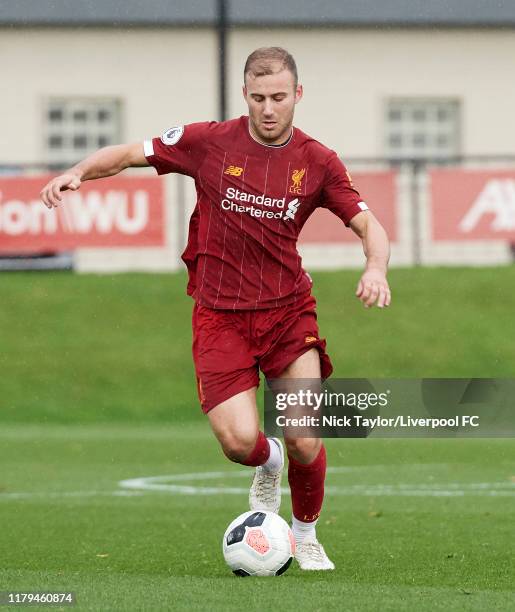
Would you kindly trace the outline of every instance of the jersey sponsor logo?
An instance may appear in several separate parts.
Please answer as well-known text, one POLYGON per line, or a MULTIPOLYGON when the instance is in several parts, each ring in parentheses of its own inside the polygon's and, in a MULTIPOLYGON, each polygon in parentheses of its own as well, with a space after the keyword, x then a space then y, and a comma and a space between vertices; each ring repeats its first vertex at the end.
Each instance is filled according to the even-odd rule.
POLYGON ((290 185, 289 192, 295 194, 301 194, 302 190, 302 181, 304 177, 305 173, 305 168, 301 169, 295 169, 292 173, 291 178, 292 184, 290 185))
POLYGON ((184 126, 176 126, 171 128, 170 128, 163 133, 161 137, 161 141, 166 145, 175 145, 181 138, 184 132, 184 126))
POLYGON ((289 219, 293 220, 300 204, 298 198, 297 198, 288 203, 288 208, 285 212, 284 217, 285 222, 289 219))
POLYGON ((473 231, 485 215, 493 216, 490 225, 490 229, 495 232, 515 230, 515 180, 511 179, 490 179, 472 205, 459 224, 459 228, 462 232, 467 233, 473 231))
POLYGON ((256 218, 273 219, 293 220, 300 204, 298 197, 286 204, 286 198, 273 198, 269 197, 264 194, 257 195, 232 187, 228 187, 225 192, 225 196, 221 201, 221 208, 225 211, 237 213, 244 213, 256 218))
POLYGON ((243 171, 243 168, 231 165, 226 168, 224 174, 238 177, 242 175, 243 171))

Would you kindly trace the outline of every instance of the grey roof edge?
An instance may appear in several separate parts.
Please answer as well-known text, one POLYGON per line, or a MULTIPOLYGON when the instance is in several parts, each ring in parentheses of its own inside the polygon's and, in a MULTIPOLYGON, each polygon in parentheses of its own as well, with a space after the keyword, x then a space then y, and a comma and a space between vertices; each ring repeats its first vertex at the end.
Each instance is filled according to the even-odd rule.
MULTIPOLYGON (((229 25, 240 27, 430 27, 496 27, 507 28, 515 26, 515 0, 315 0, 225 0, 227 7, 227 19, 229 25)), ((0 0, 0 25, 16 27, 51 26, 59 27, 90 26, 118 27, 122 26, 133 27, 214 26, 217 22, 219 0, 0 0)))
MULTIPOLYGON (((486 23, 482 21, 467 21, 441 22, 437 21, 429 22, 414 22, 405 20, 387 21, 322 21, 318 23, 298 21, 282 22, 272 22, 262 21, 258 22, 240 21, 235 20, 227 24, 229 29, 257 29, 261 28, 270 29, 333 29, 337 28, 346 29, 380 29, 384 31, 397 28, 418 30, 427 29, 465 29, 501 29, 506 30, 515 28, 515 18, 511 20, 492 20, 486 23)), ((137 29, 192 28, 213 28, 217 26, 217 20, 186 20, 162 21, 121 19, 105 20, 43 20, 39 21, 35 20, 28 22, 24 20, 4 20, 0 15, 0 27, 13 29, 54 28, 110 28, 114 29, 120 27, 137 29)))

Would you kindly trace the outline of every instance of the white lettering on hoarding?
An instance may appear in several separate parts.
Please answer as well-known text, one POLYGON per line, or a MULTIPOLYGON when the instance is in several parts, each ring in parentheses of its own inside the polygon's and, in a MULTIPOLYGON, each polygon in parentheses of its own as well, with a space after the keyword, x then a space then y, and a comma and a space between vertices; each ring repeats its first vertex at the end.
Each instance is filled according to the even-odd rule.
POLYGON ((0 232, 13 237, 28 233, 32 235, 57 233, 60 225, 65 233, 87 234, 95 231, 103 235, 117 230, 123 234, 134 235, 144 230, 149 220, 149 197, 146 191, 138 190, 133 193, 131 200, 127 191, 111 190, 104 194, 94 191, 83 193, 67 193, 63 199, 63 205, 55 210, 49 210, 38 200, 26 202, 19 200, 9 200, 2 204, 2 196, 0 192, 0 232))
POLYGON ((463 232, 470 232, 477 226, 483 216, 487 214, 493 214, 494 216, 489 228, 494 231, 509 231, 515 229, 515 179, 490 179, 483 189, 459 224, 459 229, 463 232))
POLYGON ((137 190, 133 196, 133 213, 132 218, 129 213, 129 202, 126 192, 123 204, 118 205, 116 223, 119 230, 125 234, 136 234, 142 231, 148 223, 149 217, 149 201, 147 192, 143 190, 137 190))
POLYGON ((37 200, 28 203, 27 209, 29 212, 28 224, 29 224, 27 231, 31 234, 36 235, 41 233, 50 234, 54 234, 58 228, 58 217, 53 210, 41 205, 41 201, 37 200))
POLYGON ((24 202, 17 200, 13 200, 6 202, 2 209, 2 213, 0 217, 0 230, 7 234, 15 236, 19 235, 25 232, 28 224, 29 219, 28 210, 24 202))

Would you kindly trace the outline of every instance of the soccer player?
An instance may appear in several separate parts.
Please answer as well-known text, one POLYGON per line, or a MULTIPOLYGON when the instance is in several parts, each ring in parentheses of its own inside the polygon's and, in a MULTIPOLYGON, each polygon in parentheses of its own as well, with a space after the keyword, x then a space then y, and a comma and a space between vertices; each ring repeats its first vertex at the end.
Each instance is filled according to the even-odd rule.
MULTIPOLYGON (((50 208, 60 205, 63 190, 78 190, 83 181, 114 175, 129 167, 153 166, 159 174, 174 172, 194 177, 198 200, 190 221, 188 245, 182 257, 189 271, 188 294, 193 297, 193 352, 200 403, 226 456, 232 461, 256 468, 249 497, 251 509, 279 512, 284 454, 281 442, 274 438, 267 439, 260 429, 256 398, 260 368, 267 378, 326 379, 333 370, 317 325, 315 299, 311 294, 312 281, 303 268, 295 245, 301 229, 310 214, 319 206, 329 209, 362 239, 367 264, 355 292, 365 307, 390 305, 390 292, 386 277, 390 246, 384 230, 363 201, 336 153, 293 126, 294 108, 303 95, 294 58, 283 48, 273 47, 255 50, 245 63, 243 92, 249 115, 223 122, 207 122, 171 127, 159 137, 141 143, 104 147, 50 182, 41 190, 42 201, 50 208)), ((285 435, 292 504, 292 527, 296 542, 296 560, 304 570, 330 570, 335 568, 316 537, 316 524, 322 508, 327 454, 320 438, 290 438, 285 435)))

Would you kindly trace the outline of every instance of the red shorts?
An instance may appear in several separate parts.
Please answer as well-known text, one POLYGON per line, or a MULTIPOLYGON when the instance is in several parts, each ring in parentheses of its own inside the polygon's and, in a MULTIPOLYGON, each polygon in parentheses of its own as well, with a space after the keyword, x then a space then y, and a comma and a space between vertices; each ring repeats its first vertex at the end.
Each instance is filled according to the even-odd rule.
POLYGON ((314 346, 320 353, 322 379, 329 377, 333 369, 329 356, 325 353, 326 341, 319 337, 316 310, 316 299, 308 293, 293 303, 276 308, 238 311, 217 310, 195 304, 193 312, 193 357, 196 371, 198 392, 203 412, 207 412, 222 402, 243 391, 259 385, 259 367, 268 379, 278 378, 294 360, 314 346))

